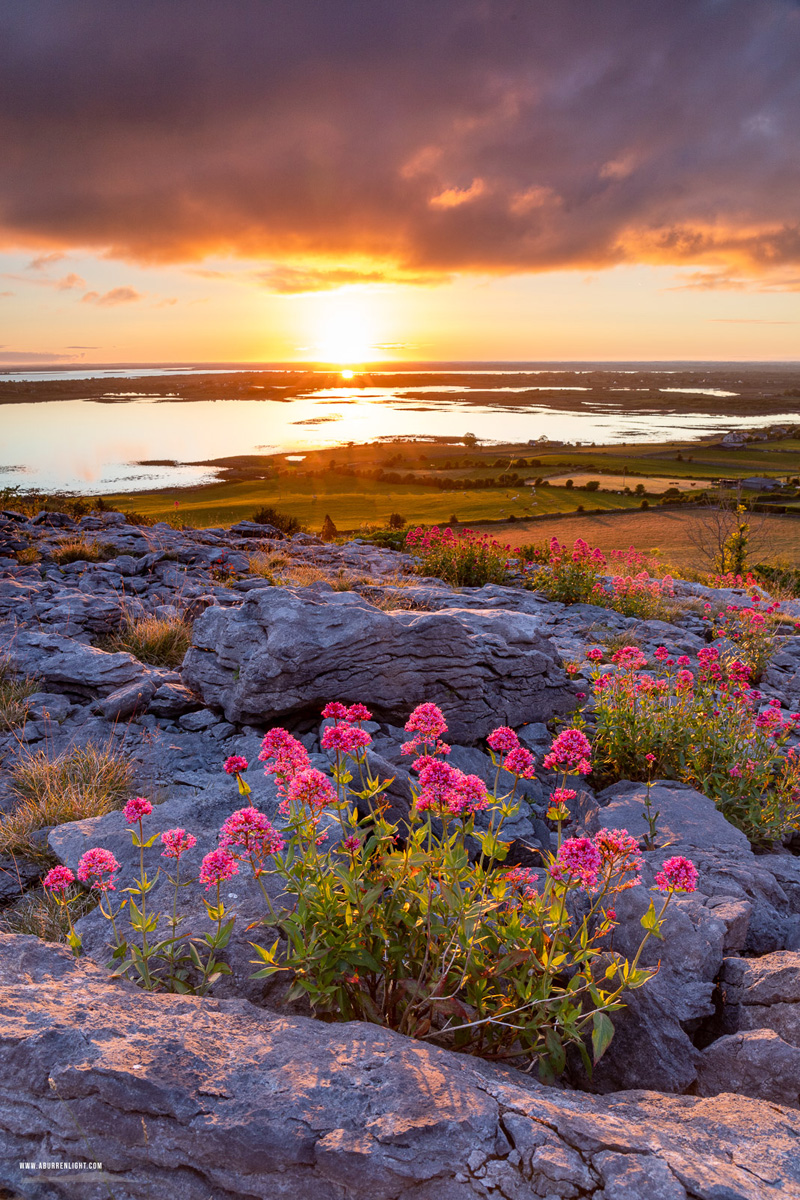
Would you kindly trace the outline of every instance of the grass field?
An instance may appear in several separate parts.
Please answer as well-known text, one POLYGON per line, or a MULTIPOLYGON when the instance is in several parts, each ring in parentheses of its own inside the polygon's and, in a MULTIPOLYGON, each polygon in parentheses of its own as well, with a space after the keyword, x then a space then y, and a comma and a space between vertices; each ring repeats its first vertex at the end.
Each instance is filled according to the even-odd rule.
POLYGON ((177 518, 188 524, 199 526, 227 525, 250 517, 261 506, 275 506, 295 516, 311 530, 319 530, 327 513, 338 528, 352 530, 364 524, 385 525, 390 513, 399 513, 410 523, 445 523, 453 513, 463 523, 515 515, 518 519, 543 513, 575 511, 580 506, 613 510, 633 508, 640 500, 615 493, 589 492, 579 489, 539 487, 533 497, 526 486, 455 491, 410 484, 387 484, 358 477, 354 478, 330 472, 321 477, 281 475, 277 479, 233 481, 173 492, 121 494, 107 498, 116 506, 156 518, 177 518))
MULTIPOLYGON (((691 538, 698 529, 700 514, 684 509, 610 514, 581 514, 538 521, 486 526, 485 530, 498 540, 515 546, 546 541, 554 536, 569 546, 579 537, 604 551, 633 547, 642 552, 658 549, 664 561, 683 568, 708 569, 691 538)), ((752 562, 800 566, 800 516, 758 516, 753 521, 753 541, 750 558, 752 562)))

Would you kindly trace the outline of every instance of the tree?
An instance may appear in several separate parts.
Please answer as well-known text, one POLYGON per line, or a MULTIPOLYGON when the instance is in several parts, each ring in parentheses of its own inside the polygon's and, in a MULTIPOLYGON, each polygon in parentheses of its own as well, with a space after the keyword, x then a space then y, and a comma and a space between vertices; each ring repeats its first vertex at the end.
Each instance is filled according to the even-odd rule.
POLYGON ((719 489, 714 507, 700 510, 687 527, 687 535, 707 569, 720 573, 731 572, 738 575, 746 570, 749 556, 763 548, 767 532, 766 515, 756 517, 743 498, 740 487, 735 493, 719 489))
POLYGON ((588 480, 585 485, 585 490, 592 492, 599 490, 600 482, 597 480, 588 480))
POLYGON ((400 513, 391 513, 388 518, 387 525, 389 529, 398 530, 403 529, 407 522, 406 519, 400 513))
POLYGON ((568 489, 572 489, 574 487, 574 483, 573 479, 569 478, 570 479, 567 479, 565 483, 565 487, 568 489))
POLYGON ((332 542, 338 535, 338 531, 330 516, 327 513, 324 518, 320 535, 323 542, 332 542))

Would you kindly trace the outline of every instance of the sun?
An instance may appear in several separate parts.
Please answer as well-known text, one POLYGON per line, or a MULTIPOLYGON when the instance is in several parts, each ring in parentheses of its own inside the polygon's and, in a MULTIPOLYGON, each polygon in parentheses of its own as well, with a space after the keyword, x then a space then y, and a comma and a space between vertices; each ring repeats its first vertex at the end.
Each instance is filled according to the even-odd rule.
MULTIPOLYGON (((376 334, 374 314, 370 310, 367 299, 364 295, 336 293, 325 297, 317 315, 316 336, 313 343, 316 356, 320 361, 356 365, 373 360, 376 356, 376 334)), ((343 378, 352 378, 352 372, 342 371, 343 378)))

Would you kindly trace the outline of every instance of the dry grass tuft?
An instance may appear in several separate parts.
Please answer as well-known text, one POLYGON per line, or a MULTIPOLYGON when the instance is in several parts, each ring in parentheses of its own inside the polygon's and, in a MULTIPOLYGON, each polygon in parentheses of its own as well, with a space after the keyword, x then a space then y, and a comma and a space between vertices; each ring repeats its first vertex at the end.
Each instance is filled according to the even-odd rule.
POLYGON ((16 552, 17 561, 22 565, 30 565, 40 561, 40 552, 36 546, 28 546, 16 552))
POLYGON ((61 541, 51 549, 50 554, 54 561, 60 565, 81 561, 92 562, 107 561, 116 555, 114 548, 96 540, 89 540, 81 535, 61 541))
POLYGON ((111 652, 129 652, 145 664, 164 667, 179 667, 191 644, 192 623, 180 615, 173 617, 159 617, 150 615, 127 622, 118 632, 102 639, 99 644, 102 649, 111 652))
POLYGON ((267 579, 270 583, 275 584, 277 579, 277 573, 288 566, 289 561, 285 555, 279 552, 267 552, 259 551, 250 555, 248 561, 249 574, 257 575, 267 579))
POLYGON ((38 860, 48 855, 33 835, 41 829, 105 814, 121 806, 129 795, 133 777, 133 764, 110 742, 104 746, 73 747, 51 758, 45 749, 24 753, 11 770, 11 790, 19 803, 14 810, 0 819, 0 854, 19 854, 38 860))
MULTIPOLYGON (((63 906, 53 897, 43 890, 32 890, 25 893, 15 902, 0 913, 0 931, 13 933, 33 935, 47 942, 66 943, 69 926, 63 906)), ((73 921, 80 919, 97 905, 97 893, 86 892, 71 907, 73 921)))
POLYGON ((6 731, 24 723, 28 710, 28 700, 39 688, 39 682, 31 677, 16 677, 11 667, 9 659, 0 659, 0 731, 6 731))

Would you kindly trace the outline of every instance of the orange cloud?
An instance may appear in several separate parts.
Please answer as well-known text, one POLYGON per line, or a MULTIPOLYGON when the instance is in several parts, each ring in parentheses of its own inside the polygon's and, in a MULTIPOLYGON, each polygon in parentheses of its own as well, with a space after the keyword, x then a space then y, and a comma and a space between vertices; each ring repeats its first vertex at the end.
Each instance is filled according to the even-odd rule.
POLYGON ((87 292, 82 298, 81 303, 88 303, 103 307, 112 307, 122 304, 140 301, 145 297, 134 288, 129 286, 121 286, 112 289, 103 294, 93 291, 87 292))

